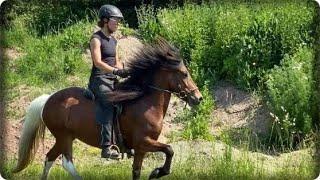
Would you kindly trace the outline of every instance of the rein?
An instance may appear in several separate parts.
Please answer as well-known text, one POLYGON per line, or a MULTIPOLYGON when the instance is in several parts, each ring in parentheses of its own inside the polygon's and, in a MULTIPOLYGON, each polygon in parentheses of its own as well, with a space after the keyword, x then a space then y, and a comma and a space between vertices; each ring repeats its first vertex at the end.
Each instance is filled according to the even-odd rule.
POLYGON ((189 97, 191 94, 192 93, 199 88, 197 88, 197 87, 193 89, 188 92, 184 91, 176 92, 161 88, 150 85, 147 87, 151 87, 149 88, 159 91, 166 92, 171 94, 171 93, 176 95, 177 96, 182 99, 189 97))

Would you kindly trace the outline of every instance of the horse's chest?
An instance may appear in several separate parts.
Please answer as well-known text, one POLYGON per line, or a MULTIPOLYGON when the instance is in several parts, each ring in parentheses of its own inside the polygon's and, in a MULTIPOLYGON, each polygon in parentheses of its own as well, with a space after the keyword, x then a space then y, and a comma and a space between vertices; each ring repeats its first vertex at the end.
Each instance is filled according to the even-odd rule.
POLYGON ((159 121, 162 121, 163 117, 163 112, 155 109, 151 109, 147 110, 144 114, 144 118, 149 122, 154 124, 158 124, 159 121))

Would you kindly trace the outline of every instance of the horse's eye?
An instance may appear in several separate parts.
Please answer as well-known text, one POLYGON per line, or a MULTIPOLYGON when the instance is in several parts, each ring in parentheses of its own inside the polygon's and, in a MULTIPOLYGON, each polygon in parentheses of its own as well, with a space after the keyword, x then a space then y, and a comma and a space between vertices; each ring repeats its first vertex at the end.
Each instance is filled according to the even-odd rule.
POLYGON ((188 77, 188 73, 187 72, 183 72, 183 75, 186 79, 188 77))

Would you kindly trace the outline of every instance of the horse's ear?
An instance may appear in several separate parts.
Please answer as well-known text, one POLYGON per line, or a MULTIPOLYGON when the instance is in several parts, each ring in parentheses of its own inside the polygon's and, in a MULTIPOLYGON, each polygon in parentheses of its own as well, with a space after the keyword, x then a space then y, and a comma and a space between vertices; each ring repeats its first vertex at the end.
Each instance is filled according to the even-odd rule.
POLYGON ((168 41, 163 37, 158 35, 157 37, 156 35, 156 43, 160 45, 169 45, 168 41))
POLYGON ((169 51, 171 46, 166 39, 160 36, 157 36, 156 39, 156 43, 159 47, 161 49, 165 51, 166 52, 168 52, 169 51))

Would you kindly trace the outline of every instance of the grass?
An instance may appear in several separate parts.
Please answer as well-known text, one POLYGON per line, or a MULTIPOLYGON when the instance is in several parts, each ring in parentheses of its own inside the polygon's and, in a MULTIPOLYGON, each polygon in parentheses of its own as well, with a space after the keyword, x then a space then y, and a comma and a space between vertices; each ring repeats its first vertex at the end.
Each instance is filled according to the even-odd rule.
MULTIPOLYGON (((172 145, 175 152, 172 168, 172 173, 163 179, 220 179, 224 180, 235 179, 251 180, 260 179, 277 179, 281 180, 288 179, 310 179, 315 176, 313 168, 315 164, 311 155, 311 148, 304 150, 281 155, 282 156, 269 156, 259 153, 254 153, 247 151, 241 151, 220 142, 208 142, 190 141, 183 143, 179 142, 172 145)), ((110 161, 103 160, 99 158, 100 150, 89 146, 79 142, 75 142, 75 165, 81 176, 85 179, 131 179, 131 168, 132 160, 110 161)), ((7 163, 3 176, 9 179, 39 179, 43 168, 42 163, 36 162, 20 173, 12 175, 8 171, 13 165, 14 161, 12 160, 7 163)), ((142 179, 146 179, 154 168, 163 164, 164 160, 162 154, 157 153, 152 155, 148 155, 144 162, 142 170, 142 179)), ((49 179, 73 179, 68 173, 64 171, 61 165, 61 160, 57 160, 50 173, 49 179)))
POLYGON ((38 37, 31 32, 27 32, 21 22, 17 20, 17 21, 13 23, 12 27, 5 31, 5 41, 1 42, 1 45, 8 48, 14 48, 19 50, 21 54, 25 54, 12 62, 7 63, 8 68, 5 75, 9 86, 15 86, 22 83, 32 86, 45 87, 49 85, 56 87, 66 86, 70 84, 83 85, 87 80, 91 68, 89 64, 85 62, 82 55, 84 50, 88 47, 88 42, 91 34, 93 33, 94 24, 87 20, 80 21, 65 29, 59 34, 53 33, 38 37), (21 41, 17 42, 16 38, 23 33, 24 34, 21 41), (76 77, 78 78, 67 81, 64 80, 71 77, 76 77))

